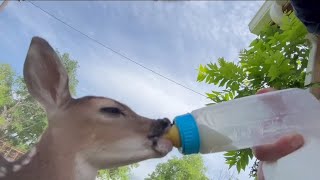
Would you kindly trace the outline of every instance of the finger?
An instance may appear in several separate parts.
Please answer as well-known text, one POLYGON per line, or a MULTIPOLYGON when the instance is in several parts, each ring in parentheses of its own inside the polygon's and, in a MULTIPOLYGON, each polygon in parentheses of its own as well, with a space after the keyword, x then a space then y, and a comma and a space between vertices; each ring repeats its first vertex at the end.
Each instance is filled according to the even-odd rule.
POLYGON ((299 134, 295 134, 293 135, 288 135, 283 137, 276 142, 277 143, 267 145, 259 146, 252 148, 254 154, 256 158, 262 161, 275 161, 282 157, 283 157, 293 152, 303 146, 304 142, 303 136, 299 134))
POLYGON ((256 94, 261 94, 269 92, 276 91, 276 89, 272 88, 266 88, 258 90, 256 94))

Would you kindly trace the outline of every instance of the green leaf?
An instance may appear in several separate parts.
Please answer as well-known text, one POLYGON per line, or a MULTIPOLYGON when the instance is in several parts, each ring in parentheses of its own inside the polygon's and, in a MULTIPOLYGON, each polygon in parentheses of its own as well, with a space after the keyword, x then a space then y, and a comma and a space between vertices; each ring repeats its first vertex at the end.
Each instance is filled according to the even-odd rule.
MULTIPOLYGON (((5 121, 6 122, 4 118, 0 116, 0 130, 1 128, 1 127, 5 125, 5 121)), ((1 136, 1 132, 0 134, 1 136)))
POLYGON ((234 161, 230 161, 226 163, 230 165, 229 166, 228 168, 230 169, 238 162, 234 161))
POLYGON ((203 73, 198 73, 197 81, 199 82, 203 81, 206 77, 207 76, 203 73))
POLYGON ((238 161, 236 165, 236 166, 238 173, 240 173, 242 166, 241 165, 241 161, 238 161))
POLYGON ((248 155, 244 155, 242 159, 241 165, 242 163, 242 169, 245 170, 245 168, 249 162, 249 160, 248 155))
POLYGON ((230 151, 226 153, 225 152, 224 156, 232 156, 236 155, 236 151, 230 151))
POLYGON ((222 87, 224 86, 227 81, 228 83, 228 79, 224 79, 220 82, 219 86, 222 87))
POLYGON ((253 157, 253 153, 248 153, 248 154, 251 160, 253 157))

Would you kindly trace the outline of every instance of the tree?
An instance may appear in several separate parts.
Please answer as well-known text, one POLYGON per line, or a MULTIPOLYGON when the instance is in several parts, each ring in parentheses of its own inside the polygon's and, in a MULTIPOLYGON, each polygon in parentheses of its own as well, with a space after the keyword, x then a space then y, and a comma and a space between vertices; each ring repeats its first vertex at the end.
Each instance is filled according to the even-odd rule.
MULTIPOLYGON (((305 37, 307 33, 305 26, 295 17, 294 13, 287 13, 283 18, 283 24, 280 28, 276 25, 267 26, 252 42, 248 48, 241 51, 239 57, 239 63, 229 62, 223 58, 219 58, 217 63, 211 63, 204 65, 200 65, 198 73, 197 81, 216 85, 224 89, 222 92, 214 91, 206 94, 214 103, 217 103, 255 94, 259 89, 267 87, 273 87, 278 89, 295 88, 304 88, 304 80, 307 73, 306 70, 309 51, 309 45, 305 37)), ((249 161, 253 156, 251 149, 243 149, 245 150, 227 152, 225 155, 226 161, 230 168, 236 165, 238 172, 245 170, 249 161)), ((251 176, 256 176, 256 163, 252 170, 251 176)))
MULTIPOLYGON (((1 67, 1 75, 0 79, 1 83, 0 90, 0 100, 1 117, 2 121, 5 121, 1 127, 4 129, 3 133, 7 140, 17 147, 23 150, 26 150, 37 142, 37 139, 47 126, 47 118, 45 113, 43 109, 39 103, 30 95, 28 91, 25 83, 23 77, 19 76, 14 78, 10 65, 2 64, 1 67), (1 103, 2 101, 5 103, 1 103)), ((76 88, 78 81, 76 78, 76 73, 78 66, 78 62, 69 58, 69 53, 63 53, 62 55, 57 51, 56 51, 67 71, 69 76, 69 87, 72 95, 76 95, 76 88)))
POLYGON ((0 106, 4 106, 10 104, 12 101, 12 84, 14 76, 13 70, 12 69, 10 65, 6 64, 1 64, 0 67, 0 106))
POLYGON ((129 176, 132 169, 138 167, 138 164, 134 164, 130 165, 117 168, 101 170, 98 172, 98 176, 99 180, 129 180, 129 176))
POLYGON ((56 51, 57 53, 68 73, 69 79, 69 87, 71 94, 71 95, 75 96, 76 94, 76 88, 78 84, 79 81, 77 80, 76 73, 79 66, 78 67, 78 62, 75 60, 70 59, 70 57, 68 53, 64 53, 61 55, 57 49, 56 51))
POLYGON ((183 156, 183 157, 179 159, 180 158, 175 157, 167 162, 158 164, 155 170, 152 174, 149 174, 148 178, 145 179, 148 180, 195 180, 193 179, 201 180, 205 180, 209 179, 205 176, 206 169, 204 166, 203 160, 201 156, 198 154, 196 155, 191 155, 183 156))
POLYGON ((4 107, 0 109, 1 116, 0 117, 0 137, 4 135, 4 130, 8 123, 7 122, 5 118, 5 114, 7 110, 7 107, 11 105, 13 103, 12 92, 13 81, 14 77, 14 73, 10 65, 6 64, 0 64, 0 107, 4 107))

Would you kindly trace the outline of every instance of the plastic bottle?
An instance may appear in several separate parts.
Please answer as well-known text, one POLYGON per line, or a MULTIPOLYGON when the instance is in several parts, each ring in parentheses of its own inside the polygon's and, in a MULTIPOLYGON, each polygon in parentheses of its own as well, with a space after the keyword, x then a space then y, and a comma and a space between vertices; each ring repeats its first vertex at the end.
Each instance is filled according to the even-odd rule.
POLYGON ((320 138, 320 103, 315 97, 306 90, 296 89, 288 89, 256 95, 241 98, 208 106, 174 118, 174 124, 165 137, 173 142, 173 145, 179 149, 184 154, 202 153, 202 154, 242 149, 275 142, 280 137, 290 133, 297 132, 309 137, 315 137, 320 138))

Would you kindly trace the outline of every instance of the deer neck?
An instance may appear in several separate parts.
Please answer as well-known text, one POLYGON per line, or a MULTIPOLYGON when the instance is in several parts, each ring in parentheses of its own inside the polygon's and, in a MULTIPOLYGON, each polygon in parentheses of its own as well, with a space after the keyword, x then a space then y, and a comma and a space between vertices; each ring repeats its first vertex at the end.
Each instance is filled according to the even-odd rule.
POLYGON ((94 180, 98 169, 93 168, 89 163, 87 163, 83 157, 74 153, 67 148, 60 146, 53 139, 51 134, 46 131, 43 135, 40 141, 35 148, 25 155, 18 160, 7 165, 6 169, 7 175, 3 178, 6 180, 40 180, 44 179, 49 180, 56 180, 60 179, 67 180, 94 180))

